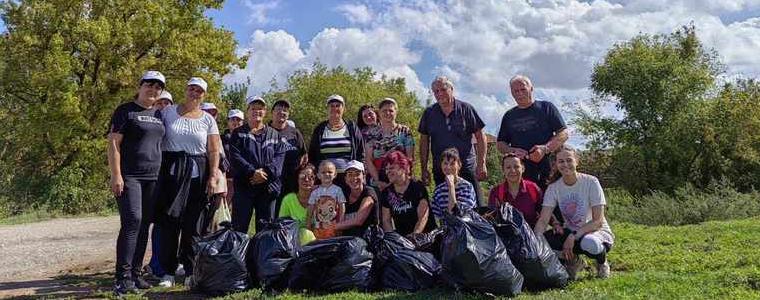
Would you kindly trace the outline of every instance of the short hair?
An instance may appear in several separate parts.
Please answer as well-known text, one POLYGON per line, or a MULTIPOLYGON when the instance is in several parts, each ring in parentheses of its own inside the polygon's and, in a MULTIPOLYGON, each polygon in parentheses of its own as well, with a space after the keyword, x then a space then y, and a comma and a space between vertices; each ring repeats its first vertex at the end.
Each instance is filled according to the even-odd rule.
POLYGON ((441 162, 448 160, 452 160, 452 159, 460 163, 461 165, 461 160, 457 149, 453 147, 449 148, 448 148, 441 153, 441 162))
POLYGON ((324 167, 331 166, 332 168, 336 168, 335 164, 332 161, 328 160, 322 160, 319 165, 319 169, 322 169, 324 167))
POLYGON ((393 150, 387 154, 386 158, 384 162, 384 166, 397 165, 403 169, 409 174, 411 173, 411 168, 412 164, 410 159, 402 152, 398 150, 393 150))
POLYGON ((363 119, 363 115, 364 111, 368 109, 372 109, 374 112, 374 106, 370 104, 366 104, 361 106, 358 112, 357 121, 357 125, 360 129, 364 129, 369 125, 365 123, 363 119))
POLYGON ((382 109, 384 106, 391 105, 398 106, 396 100, 392 98, 385 98, 381 100, 378 105, 378 109, 382 109))
POLYGON ((509 82, 510 88, 514 82, 520 81, 524 82, 528 84, 528 86, 533 87, 533 85, 531 81, 527 76, 523 75, 516 75, 512 77, 509 82))
POLYGON ((433 81, 431 84, 431 88, 437 83, 438 83, 445 84, 443 85, 450 87, 453 91, 454 87, 454 86, 452 82, 448 77, 444 76, 437 76, 433 81))
POLYGON ((316 169, 314 165, 310 163, 307 163, 307 164, 300 166, 296 171, 296 175, 298 176, 303 172, 309 170, 313 171, 311 172, 315 174, 316 174, 316 169))
POLYGON ((503 155, 501 160, 501 164, 503 167, 505 160, 511 158, 517 158, 518 161, 520 165, 524 165, 521 158, 516 155, 513 153, 508 153, 503 155))

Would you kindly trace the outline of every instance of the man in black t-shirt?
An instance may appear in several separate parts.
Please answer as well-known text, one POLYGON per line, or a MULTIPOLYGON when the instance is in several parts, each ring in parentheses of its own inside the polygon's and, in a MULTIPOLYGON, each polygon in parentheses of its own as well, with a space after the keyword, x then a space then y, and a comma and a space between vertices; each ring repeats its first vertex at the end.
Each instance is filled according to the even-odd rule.
POLYGON ((522 158, 525 166, 524 176, 538 185, 541 189, 545 190, 551 167, 551 163, 548 155, 560 148, 568 138, 565 122, 558 110, 551 102, 533 100, 533 86, 529 78, 519 75, 510 79, 510 87, 511 93, 518 105, 504 114, 497 139, 497 147, 502 154, 512 153, 522 158))

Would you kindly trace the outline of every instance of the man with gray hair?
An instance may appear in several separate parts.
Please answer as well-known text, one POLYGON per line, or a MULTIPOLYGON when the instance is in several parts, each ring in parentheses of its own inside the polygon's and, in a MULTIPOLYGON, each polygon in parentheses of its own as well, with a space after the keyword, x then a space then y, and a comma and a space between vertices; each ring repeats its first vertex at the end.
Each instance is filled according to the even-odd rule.
POLYGON ((551 102, 533 100, 533 84, 527 76, 517 75, 512 78, 509 83, 511 93, 517 105, 504 114, 497 139, 497 146, 499 151, 504 154, 511 153, 521 158, 525 166, 525 177, 534 182, 543 190, 548 186, 547 180, 550 174, 551 166, 549 155, 561 147, 568 138, 565 122, 558 110, 551 102))
POLYGON ((420 134, 420 158, 422 170, 422 180, 427 184, 430 178, 430 174, 428 170, 428 154, 432 152, 433 160, 433 177, 436 185, 443 183, 445 178, 441 170, 441 154, 448 148, 454 147, 458 150, 462 164, 460 172, 460 176, 471 183, 475 189, 478 202, 484 206, 484 200, 478 181, 487 179, 486 158, 486 138, 483 129, 485 125, 472 105, 455 98, 453 92, 453 85, 447 77, 437 76, 430 86, 437 102, 425 109, 419 124, 418 130, 420 134))

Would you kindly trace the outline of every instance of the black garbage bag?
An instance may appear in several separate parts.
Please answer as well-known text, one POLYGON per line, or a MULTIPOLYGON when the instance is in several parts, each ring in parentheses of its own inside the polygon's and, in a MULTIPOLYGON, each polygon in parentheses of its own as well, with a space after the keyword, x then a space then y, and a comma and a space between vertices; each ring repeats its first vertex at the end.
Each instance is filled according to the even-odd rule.
POLYGON ((296 257, 300 249, 299 238, 299 226, 298 222, 290 218, 281 218, 270 221, 266 220, 262 222, 263 226, 252 238, 252 243, 248 257, 248 269, 254 284, 260 286, 265 289, 281 289, 286 287, 287 283, 287 272, 293 259, 296 257))
POLYGON ((370 226, 363 236, 368 242, 368 250, 373 253, 374 258, 371 271, 371 277, 373 281, 373 289, 390 289, 410 291, 416 291, 431 287, 437 282, 441 268, 439 263, 430 253, 415 251, 415 245, 406 238, 395 232, 385 232, 378 226, 370 226))
POLYGON ((525 288, 532 291, 538 291, 553 288, 561 288, 567 285, 569 276, 565 269, 554 252, 543 237, 537 238, 533 231, 524 219, 521 212, 506 202, 500 208, 494 227, 499 237, 505 245, 507 252, 513 263, 525 278, 525 288))
POLYGON ((370 273, 373 256, 366 248, 367 243, 362 238, 346 236, 326 239, 312 242, 303 247, 298 257, 294 259, 288 283, 288 288, 293 291, 301 291, 306 290, 314 292, 338 292, 353 289, 368 290, 371 284, 370 273))
POLYGON ((441 269, 440 263, 429 253, 405 249, 401 249, 392 253, 392 254, 383 266, 380 281, 381 286, 386 289, 401 290, 413 292, 434 287, 439 280, 441 269))
POLYGON ((425 252, 431 253, 436 259, 441 260, 441 244, 443 237, 443 228, 437 228, 426 233, 414 233, 409 235, 408 238, 415 246, 415 250, 425 252))
POLYGON ((485 220, 473 210, 459 210, 452 214, 446 213, 444 217, 444 235, 442 243, 442 277, 447 284, 458 290, 472 290, 478 292, 500 295, 514 296, 520 293, 523 285, 523 278, 511 262, 503 244, 497 235, 492 225, 485 220))
POLYGON ((249 243, 249 237, 244 233, 234 231, 230 222, 222 222, 223 229, 195 241, 193 247, 196 254, 194 258, 194 285, 193 289, 209 295, 221 295, 245 290, 248 286, 249 276, 246 266, 246 255, 249 243))

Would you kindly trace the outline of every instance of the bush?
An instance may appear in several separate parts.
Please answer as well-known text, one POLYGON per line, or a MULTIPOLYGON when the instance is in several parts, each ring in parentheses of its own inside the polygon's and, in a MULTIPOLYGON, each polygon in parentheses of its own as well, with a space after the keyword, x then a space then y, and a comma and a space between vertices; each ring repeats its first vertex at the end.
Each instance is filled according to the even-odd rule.
POLYGON ((76 214, 100 212, 107 209, 114 209, 115 202, 108 188, 108 182, 105 175, 100 173, 85 174, 84 170, 76 166, 64 168, 53 177, 50 184, 47 192, 48 206, 51 211, 57 211, 67 214, 76 214))
POLYGON ((760 216, 760 193, 754 191, 747 193, 738 192, 732 185, 724 181, 720 183, 713 183, 705 190, 700 190, 690 186, 677 189, 672 195, 658 191, 642 196, 634 196, 622 189, 609 189, 606 193, 609 205, 607 215, 609 220, 615 222, 627 222, 653 226, 658 225, 668 225, 675 226, 721 220, 738 219, 756 216, 760 216))

